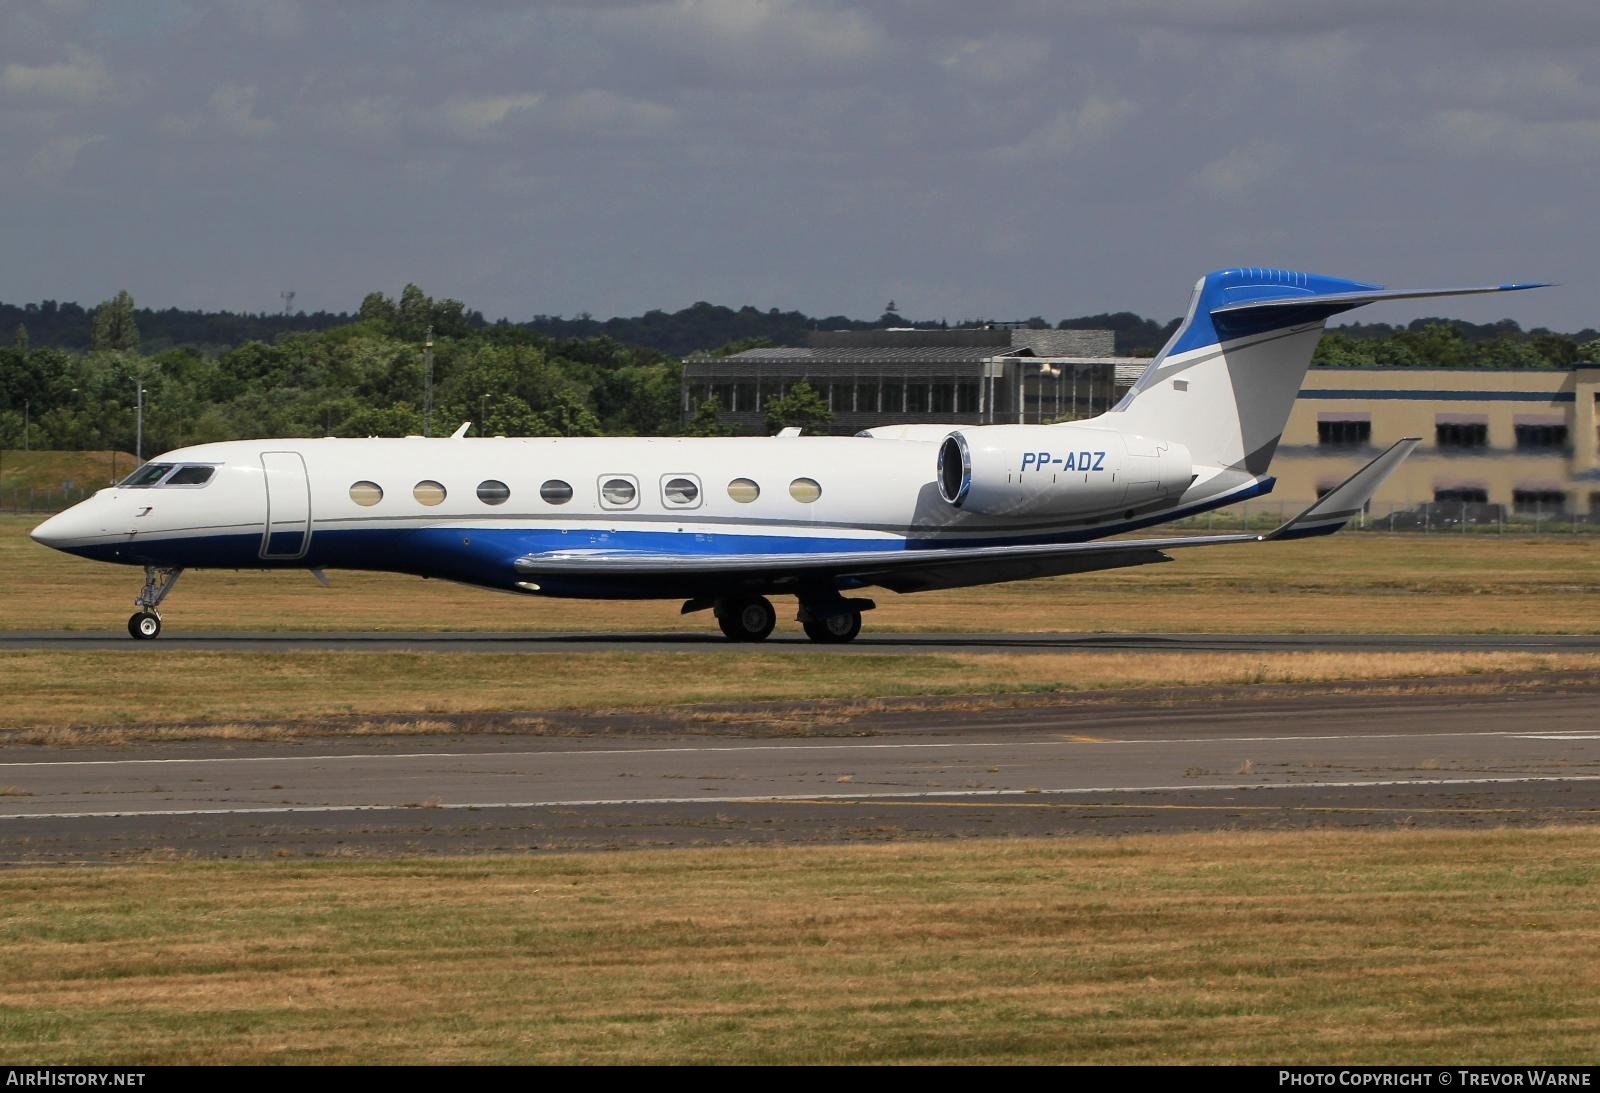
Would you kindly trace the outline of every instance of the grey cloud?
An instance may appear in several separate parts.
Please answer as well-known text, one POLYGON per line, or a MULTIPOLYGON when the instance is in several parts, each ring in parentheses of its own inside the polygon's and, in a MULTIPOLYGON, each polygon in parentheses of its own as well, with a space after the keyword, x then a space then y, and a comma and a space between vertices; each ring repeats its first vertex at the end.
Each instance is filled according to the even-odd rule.
MULTIPOLYGON (((870 316, 891 296, 909 316, 1059 316, 1119 308, 1170 318, 1197 274, 1227 264, 1282 264, 1395 282, 1542 276, 1573 286, 1514 300, 1520 321, 1575 328, 1599 322, 1582 230, 1590 217, 1600 6, 1554 1, 1515 8, 1456 2, 1140 0, 1118 5, 1050 0, 816 0, 655 0, 612 3, 232 0, 224 4, 0 6, 0 135, 26 169, 0 174, 9 248, 31 260, 0 265, 0 299, 100 299, 124 285, 153 305, 267 308, 290 286, 305 307, 353 308, 367 291, 417 282, 498 316, 675 308, 699 299, 870 316)), ((1509 303, 1451 303, 1454 315, 1499 318, 1509 303)))
POLYGON ((50 102, 87 103, 107 93, 111 86, 110 74, 101 59, 75 47, 67 47, 65 60, 33 64, 10 62, 0 69, 0 88, 10 95, 50 102))

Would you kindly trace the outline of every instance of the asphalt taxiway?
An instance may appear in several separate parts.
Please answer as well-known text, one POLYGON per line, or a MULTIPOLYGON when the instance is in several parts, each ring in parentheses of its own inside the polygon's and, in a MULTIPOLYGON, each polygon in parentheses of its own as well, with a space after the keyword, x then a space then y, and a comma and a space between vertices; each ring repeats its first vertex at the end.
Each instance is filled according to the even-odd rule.
MULTIPOLYGON (((790 627, 780 627, 767 642, 733 648, 794 652, 817 651, 854 654, 936 652, 1053 652, 1110 650, 1190 652, 1391 651, 1475 651, 1600 652, 1600 634, 1506 634, 1502 635, 1153 633, 1131 634, 1051 632, 1037 633, 892 633, 867 631, 847 645, 817 645, 790 627)), ((564 653, 622 650, 629 652, 723 650, 731 645, 715 631, 658 633, 626 632, 604 633, 476 632, 188 631, 172 626, 157 640, 136 642, 123 631, 0 631, 0 650, 114 651, 144 654, 163 651, 383 651, 475 653, 537 652, 564 653)))
POLYGON ((1196 830, 1239 827, 1535 824, 1600 821, 1600 683, 1592 672, 1482 682, 1457 680, 1411 686, 1351 685, 1329 693, 1283 686, 1137 693, 1095 698, 1036 697, 857 707, 836 703, 684 714, 548 715, 537 731, 354 739, 333 735, 283 742, 193 742, 120 748, 8 749, 0 753, 0 859, 13 863, 135 859, 155 855, 268 857, 300 854, 518 852, 619 847, 1196 830))

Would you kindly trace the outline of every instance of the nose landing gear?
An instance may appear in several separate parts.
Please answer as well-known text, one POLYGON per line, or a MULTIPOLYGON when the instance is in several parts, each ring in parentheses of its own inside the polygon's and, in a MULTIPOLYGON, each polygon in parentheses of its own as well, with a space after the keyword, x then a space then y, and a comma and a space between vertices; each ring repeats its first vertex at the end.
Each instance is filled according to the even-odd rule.
POLYGON ((151 565, 145 565, 145 585, 134 603, 140 610, 128 619, 128 631, 133 638, 143 640, 155 639, 161 631, 161 619, 156 609, 172 589, 182 572, 182 568, 161 568, 151 565))

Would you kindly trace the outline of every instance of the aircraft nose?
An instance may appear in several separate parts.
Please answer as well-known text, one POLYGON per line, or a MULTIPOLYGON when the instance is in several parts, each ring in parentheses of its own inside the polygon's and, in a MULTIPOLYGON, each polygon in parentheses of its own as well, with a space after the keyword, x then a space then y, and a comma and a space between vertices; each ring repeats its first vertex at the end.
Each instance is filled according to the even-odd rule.
POLYGON ((42 545, 60 550, 69 550, 99 530, 99 522, 89 513, 84 511, 85 504, 80 504, 51 517, 30 531, 30 538, 42 545))
POLYGON ((62 517, 66 514, 59 514, 48 519, 34 528, 30 533, 30 539, 44 546, 55 548, 61 546, 66 540, 66 523, 62 517))

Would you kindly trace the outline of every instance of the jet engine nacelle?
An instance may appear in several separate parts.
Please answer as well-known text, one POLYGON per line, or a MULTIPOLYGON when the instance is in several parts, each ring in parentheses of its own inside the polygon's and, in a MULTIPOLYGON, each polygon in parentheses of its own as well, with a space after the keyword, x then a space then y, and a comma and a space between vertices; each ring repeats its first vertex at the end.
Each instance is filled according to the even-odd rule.
POLYGON ((963 511, 992 516, 1037 515, 1061 516, 1112 513, 1175 500, 1194 480, 1190 451, 1181 444, 1108 430, 1067 425, 995 425, 959 429, 950 433, 938 448, 937 480, 942 499, 963 511))

